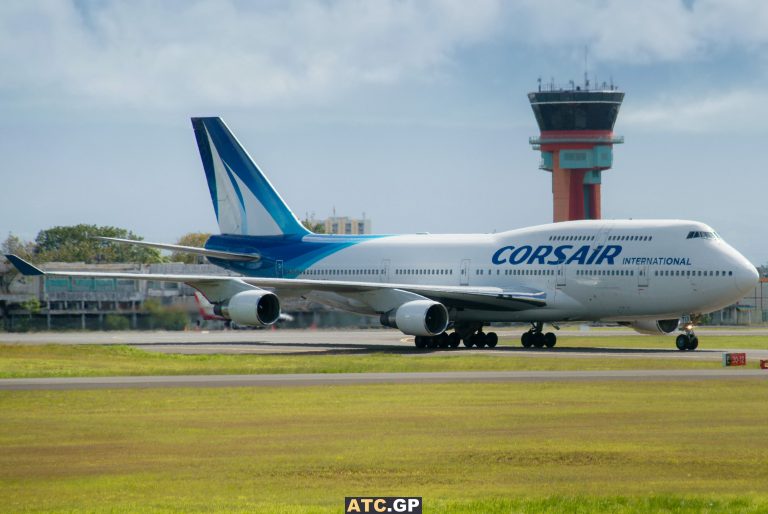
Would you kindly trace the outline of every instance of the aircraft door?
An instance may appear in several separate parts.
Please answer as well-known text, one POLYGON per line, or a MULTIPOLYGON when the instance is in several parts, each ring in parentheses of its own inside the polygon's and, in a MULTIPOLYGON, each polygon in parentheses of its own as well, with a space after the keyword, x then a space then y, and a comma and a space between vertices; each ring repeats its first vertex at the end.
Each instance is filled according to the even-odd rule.
POLYGON ((557 267, 556 274, 556 284, 557 288, 566 286, 566 269, 565 264, 561 264, 557 267))
POLYGON ((469 285, 469 281, 470 259, 465 259, 461 261, 459 274, 460 278, 460 285, 465 286, 469 285))
POLYGON ((380 275, 380 281, 386 283, 390 282, 390 263, 391 263, 390 259, 384 259, 381 264, 380 275))
POLYGON ((644 288, 648 287, 649 283, 648 271, 648 266, 641 266, 637 268, 638 280, 638 288, 644 288))

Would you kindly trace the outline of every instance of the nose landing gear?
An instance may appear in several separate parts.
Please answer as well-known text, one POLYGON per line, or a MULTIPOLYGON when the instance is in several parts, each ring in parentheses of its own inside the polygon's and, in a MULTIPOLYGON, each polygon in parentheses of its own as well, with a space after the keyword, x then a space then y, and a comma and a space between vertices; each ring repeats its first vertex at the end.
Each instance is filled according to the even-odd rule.
POLYGON ((682 330, 684 333, 677 336, 676 343, 678 350, 683 351, 694 351, 698 346, 698 337, 694 334, 693 327, 693 323, 687 320, 683 322, 682 330))

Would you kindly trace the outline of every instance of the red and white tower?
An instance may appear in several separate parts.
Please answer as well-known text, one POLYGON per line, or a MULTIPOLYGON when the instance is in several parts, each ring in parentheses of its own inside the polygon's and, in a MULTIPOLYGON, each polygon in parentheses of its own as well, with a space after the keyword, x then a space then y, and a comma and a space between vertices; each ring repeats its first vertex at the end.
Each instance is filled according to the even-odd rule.
POLYGON ((591 89, 573 86, 569 89, 558 89, 553 86, 542 88, 540 84, 538 91, 529 93, 528 96, 540 130, 540 136, 529 138, 534 150, 540 150, 542 158, 540 168, 552 173, 553 210, 553 221, 601 218, 601 190, 602 172, 612 166, 612 145, 623 143, 623 137, 614 136, 613 129, 624 94, 612 86, 599 89, 591 89))

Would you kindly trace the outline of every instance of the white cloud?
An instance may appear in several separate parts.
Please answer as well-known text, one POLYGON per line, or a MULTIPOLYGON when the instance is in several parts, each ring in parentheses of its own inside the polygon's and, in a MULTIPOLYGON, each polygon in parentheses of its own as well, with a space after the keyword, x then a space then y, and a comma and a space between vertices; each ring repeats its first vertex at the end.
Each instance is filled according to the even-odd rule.
POLYGON ((745 49, 760 47, 768 43, 768 2, 761 0, 695 0, 687 3, 673 0, 646 0, 639 2, 632 0, 526 0, 515 5, 516 17, 528 21, 520 26, 522 39, 530 39, 540 45, 555 46, 565 45, 576 46, 588 44, 592 55, 601 60, 640 63, 673 61, 690 58, 707 58, 710 53, 735 47, 745 49))
POLYGON ((394 84, 416 77, 417 81, 441 75, 454 61, 458 49, 502 36, 505 41, 524 48, 571 49, 577 52, 586 43, 594 60, 627 63, 673 62, 691 58, 705 60, 714 53, 735 49, 740 52, 760 50, 768 43, 768 2, 757 0, 697 0, 687 5, 675 0, 583 0, 520 0, 512 3, 501 0, 378 0, 370 2, 351 0, 299 0, 250 2, 239 0, 173 0, 158 2, 147 0, 30 0, 0 2, 0 101, 51 104, 182 106, 194 103, 212 107, 331 101, 364 84, 394 84))
POLYGON ((470 9, 461 1, 395 1, 359 2, 351 0, 256 3, 231 1, 160 2, 119 0, 94 3, 75 3, 39 0, 0 6, 0 66, 13 72, 0 74, 0 91, 28 96, 56 91, 58 97, 87 98, 98 102, 158 105, 200 101, 223 105, 249 105, 280 101, 298 101, 335 96, 363 83, 393 83, 408 75, 429 73, 447 62, 456 48, 488 36, 498 24, 499 0, 474 1, 470 9))
POLYGON ((624 105, 619 118, 622 125, 639 129, 646 129, 656 132, 660 131, 697 133, 712 132, 765 132, 765 121, 768 116, 768 93, 757 90, 731 90, 729 91, 714 91, 695 98, 681 92, 673 98, 669 96, 646 105, 624 105))

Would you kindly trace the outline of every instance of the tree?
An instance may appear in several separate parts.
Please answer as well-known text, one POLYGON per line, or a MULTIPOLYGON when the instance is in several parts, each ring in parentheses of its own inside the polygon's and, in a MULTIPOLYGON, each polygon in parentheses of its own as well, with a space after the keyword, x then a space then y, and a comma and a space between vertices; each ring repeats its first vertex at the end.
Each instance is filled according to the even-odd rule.
POLYGON ((311 232, 318 234, 325 234, 325 225, 322 223, 313 219, 309 219, 308 217, 301 221, 301 222, 304 227, 311 232))
POLYGON ((96 263, 129 262, 148 264, 163 262, 163 258, 157 249, 104 241, 95 238, 95 236, 110 237, 138 240, 143 239, 130 231, 115 227, 80 224, 73 226, 59 226, 44 230, 37 235, 35 249, 36 260, 43 262, 75 262, 96 263))
POLYGON ((18 275, 18 271, 4 258, 4 254, 14 254, 26 260, 35 260, 34 247, 33 243, 24 241, 17 236, 10 234, 0 246, 1 253, 0 258, 0 292, 8 293, 11 283, 15 280, 18 275))
MULTIPOLYGON (((207 233, 200 233, 192 232, 181 236, 176 243, 178 245, 204 248, 206 242, 211 234, 207 233)), ((171 255, 170 260, 174 262, 181 262, 189 264, 202 263, 204 262, 204 257, 199 255, 182 252, 173 252, 171 255)))

